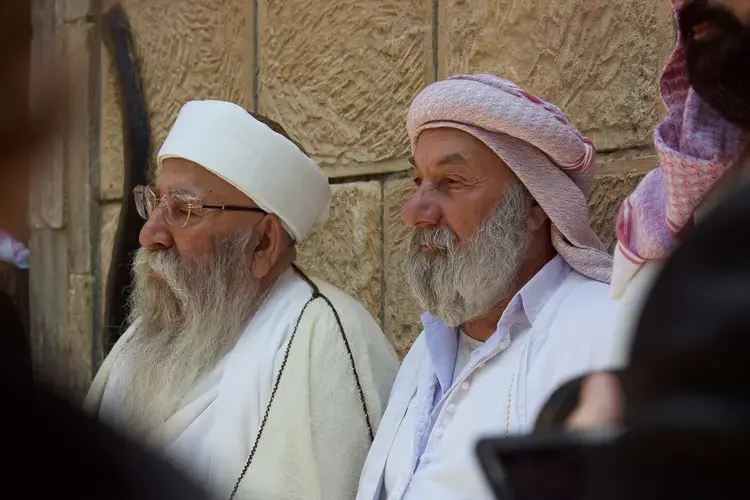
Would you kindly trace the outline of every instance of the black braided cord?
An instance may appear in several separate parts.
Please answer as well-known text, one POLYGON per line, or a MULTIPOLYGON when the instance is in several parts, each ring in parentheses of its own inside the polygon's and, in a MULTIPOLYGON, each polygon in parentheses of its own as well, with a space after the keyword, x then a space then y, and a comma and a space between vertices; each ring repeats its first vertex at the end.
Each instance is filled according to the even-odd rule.
POLYGON ((271 407, 287 362, 292 344, 302 317, 306 309, 312 301, 318 297, 314 294, 305 304, 297 320, 285 351, 278 375, 276 379, 258 431, 252 448, 229 497, 229 500, 232 500, 235 496, 242 480, 246 474, 257 450, 264 428, 268 419, 271 407))
POLYGON ((354 360, 353 354, 338 313, 332 303, 304 273, 295 266, 292 266, 299 274, 313 289, 313 294, 303 307, 298 317, 284 354, 267 406, 252 448, 228 499, 233 500, 239 489, 240 483, 244 478, 251 464, 258 447, 264 429, 269 416, 270 410, 280 383, 288 359, 292 344, 305 311, 310 304, 317 298, 322 298, 329 306, 333 312, 346 349, 350 360, 366 423, 371 443, 374 438, 374 434, 366 404, 364 394, 354 360))
POLYGON ((342 323, 336 309, 331 302, 326 296, 321 294, 320 297, 328 303, 334 314, 336 320, 346 349, 349 357, 361 403, 362 408, 371 443, 374 439, 374 434, 366 404, 364 393, 361 384, 356 367, 353 354, 349 343, 344 331, 342 323))

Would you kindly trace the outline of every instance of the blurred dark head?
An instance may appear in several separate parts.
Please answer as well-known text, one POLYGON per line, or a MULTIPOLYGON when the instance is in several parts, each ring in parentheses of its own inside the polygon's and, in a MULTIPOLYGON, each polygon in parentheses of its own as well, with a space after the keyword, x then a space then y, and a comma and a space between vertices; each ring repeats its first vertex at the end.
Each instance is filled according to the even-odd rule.
POLYGON ((719 497, 723 499, 750 498, 750 489, 745 466, 750 460, 750 258, 750 184, 729 196, 686 235, 685 239, 665 263, 645 303, 630 352, 630 365, 619 374, 626 401, 623 417, 595 423, 624 431, 599 438, 580 438, 574 433, 561 432, 562 422, 571 415, 570 409, 579 399, 586 400, 586 382, 570 381, 551 397, 539 418, 535 436, 519 438, 517 445, 498 445, 496 455, 505 468, 502 481, 514 491, 515 500, 544 498, 562 500, 701 499, 719 497), (538 496, 541 489, 548 496, 538 496))
POLYGON ((624 422, 629 433, 615 444, 612 460, 612 484, 621 485, 617 498, 631 498, 635 495, 658 498, 648 492, 661 492, 672 498, 703 498, 716 496, 718 486, 723 486, 721 498, 748 498, 750 493, 744 464, 750 461, 750 258, 747 250, 750 240, 750 186, 746 186, 728 198, 691 231, 664 266, 645 304, 632 346, 625 387, 627 403, 624 422))
POLYGON ((694 0, 686 3, 679 13, 679 26, 685 45, 688 72, 692 86, 701 97, 705 101, 727 119, 746 128, 750 128, 750 20, 746 17, 750 8, 745 1, 694 0))
MULTIPOLYGON (((722 420, 726 426, 738 418, 737 424, 750 427, 750 371, 748 364, 750 357, 750 257, 747 251, 750 240, 750 186, 746 186, 729 198, 688 234, 683 243, 666 263, 645 305, 632 346, 628 371, 629 392, 627 396, 629 417, 641 421, 653 412, 647 409, 659 404, 663 415, 671 414, 673 404, 699 404, 703 408, 714 408, 728 420, 722 420)), ((719 415, 701 415, 693 411, 694 418, 711 419, 719 415)))

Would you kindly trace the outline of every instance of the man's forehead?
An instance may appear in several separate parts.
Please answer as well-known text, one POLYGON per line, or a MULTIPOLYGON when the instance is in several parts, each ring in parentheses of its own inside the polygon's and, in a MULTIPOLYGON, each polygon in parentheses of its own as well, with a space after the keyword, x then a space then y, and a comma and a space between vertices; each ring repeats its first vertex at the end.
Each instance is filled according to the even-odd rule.
POLYGON ((153 189, 160 194, 168 193, 201 196, 211 193, 225 195, 239 192, 235 187, 195 162, 180 158, 167 158, 162 163, 161 168, 157 171, 153 189))
MULTIPOLYGON (((459 168, 466 167, 471 163, 471 155, 463 152, 461 149, 456 151, 452 151, 434 152, 437 153, 426 158, 424 154, 420 160, 420 162, 423 166, 426 163, 437 166, 451 166, 459 168)), ((418 164, 415 156, 409 156, 409 162, 413 167, 418 169, 420 165, 418 164)))
POLYGON ((418 139, 413 156, 410 160, 413 165, 419 167, 424 163, 439 166, 445 166, 449 165, 459 167, 468 165, 477 155, 496 155, 482 141, 470 134, 461 130, 448 128, 425 129, 418 139))

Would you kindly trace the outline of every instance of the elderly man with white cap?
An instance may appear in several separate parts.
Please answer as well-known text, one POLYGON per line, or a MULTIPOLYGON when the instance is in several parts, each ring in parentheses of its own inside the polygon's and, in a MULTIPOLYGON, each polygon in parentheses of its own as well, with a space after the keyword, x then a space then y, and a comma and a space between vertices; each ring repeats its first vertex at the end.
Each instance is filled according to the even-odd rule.
POLYGON ((540 406, 563 381, 594 369, 611 367, 614 347, 613 332, 617 309, 608 296, 612 259, 589 225, 586 196, 594 179, 595 150, 559 109, 503 79, 490 75, 459 75, 430 85, 411 102, 406 125, 411 141, 416 191, 403 207, 403 219, 412 229, 405 275, 423 311, 423 329, 401 366, 381 425, 364 466, 357 500, 473 499, 494 497, 485 485, 473 452, 478 437, 531 431, 540 406))
POLYGON ((327 283, 308 277, 294 265, 295 247, 326 214, 332 192, 322 170, 287 137, 279 125, 259 120, 234 103, 194 100, 183 107, 159 153, 155 185, 137 187, 134 194, 139 213, 147 219, 140 236, 141 245, 133 264, 134 283, 130 315, 131 325, 102 365, 85 402, 86 408, 103 420, 124 429, 165 454, 210 492, 224 498, 350 500, 355 494, 359 473, 382 413, 398 366, 395 354, 375 321, 357 301, 327 283))

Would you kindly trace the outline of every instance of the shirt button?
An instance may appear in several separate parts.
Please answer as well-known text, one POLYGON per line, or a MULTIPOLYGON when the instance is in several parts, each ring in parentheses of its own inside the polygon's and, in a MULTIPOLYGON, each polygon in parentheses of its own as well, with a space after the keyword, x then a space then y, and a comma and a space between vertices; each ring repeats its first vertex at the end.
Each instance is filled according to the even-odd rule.
POLYGON ((446 410, 451 413, 454 413, 456 409, 456 405, 451 403, 452 404, 447 405, 446 410))
POLYGON ((440 439, 443 435, 443 433, 442 429, 436 429, 434 435, 436 439, 440 439))
POLYGON ((423 457, 421 461, 422 465, 428 465, 430 461, 428 457, 423 457))
POLYGON ((465 390, 465 391, 469 389, 470 388, 470 384, 468 381, 464 381, 461 385, 461 389, 465 390))
POLYGON ((485 364, 485 363, 483 360, 481 363, 480 361, 477 365, 478 368, 484 368, 485 364))

